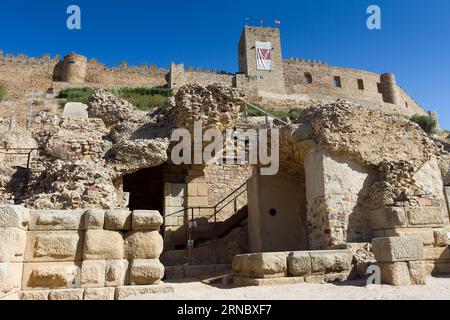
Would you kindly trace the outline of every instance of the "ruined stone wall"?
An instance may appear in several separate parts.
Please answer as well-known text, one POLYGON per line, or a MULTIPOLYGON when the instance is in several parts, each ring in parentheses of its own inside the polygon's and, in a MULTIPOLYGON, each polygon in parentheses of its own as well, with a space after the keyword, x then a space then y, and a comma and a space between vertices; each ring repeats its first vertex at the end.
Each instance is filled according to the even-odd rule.
POLYGON ((169 75, 168 75, 170 87, 176 89, 181 87, 187 84, 192 84, 196 83, 201 85, 206 86, 214 84, 218 84, 227 87, 235 87, 235 76, 232 74, 221 74, 208 71, 186 71, 183 64, 175 65, 177 64, 171 64, 169 75))
POLYGON ((158 261, 162 250, 162 238, 158 231, 163 220, 158 211, 98 210, 70 210, 66 211, 46 210, 28 210, 19 206, 2 206, 0 218, 0 297, 15 298, 26 300, 108 300, 121 299, 144 292, 154 292, 158 290, 170 290, 171 287, 157 286, 164 275, 164 266, 158 261))
POLYGON ((400 108, 399 113, 417 114, 423 112, 421 106, 415 101, 401 88, 395 82, 395 77, 386 77, 393 74, 385 74, 381 76, 378 74, 366 71, 353 69, 330 66, 322 63, 316 63, 300 61, 293 61, 283 60, 283 66, 284 76, 287 93, 294 94, 306 94, 312 99, 329 96, 346 99, 368 101, 380 104, 388 103, 398 105, 400 108), (362 81, 362 87, 359 87, 358 80, 362 81), (337 87, 335 81, 340 82, 340 87, 337 87), (310 77, 310 84, 305 77, 310 77), (335 80, 336 76, 340 80, 335 80), (394 82, 387 81, 392 79, 394 82))

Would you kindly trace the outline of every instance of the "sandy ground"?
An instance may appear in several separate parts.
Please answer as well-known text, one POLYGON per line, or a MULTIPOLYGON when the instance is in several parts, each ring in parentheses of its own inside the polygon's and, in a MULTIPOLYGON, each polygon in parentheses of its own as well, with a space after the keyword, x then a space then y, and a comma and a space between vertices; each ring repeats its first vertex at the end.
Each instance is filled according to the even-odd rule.
POLYGON ((378 286, 375 285, 365 286, 364 282, 358 281, 347 282, 336 284, 304 284, 275 286, 253 287, 238 287, 219 285, 206 285, 195 279, 185 279, 182 281, 177 281, 165 282, 172 284, 175 289, 175 293, 163 294, 156 294, 137 297, 130 297, 130 299, 151 300, 408 300, 412 299, 417 300, 450 300, 450 277, 443 277, 441 278, 428 278, 427 285, 421 286, 415 286, 395 287, 382 285, 378 286))

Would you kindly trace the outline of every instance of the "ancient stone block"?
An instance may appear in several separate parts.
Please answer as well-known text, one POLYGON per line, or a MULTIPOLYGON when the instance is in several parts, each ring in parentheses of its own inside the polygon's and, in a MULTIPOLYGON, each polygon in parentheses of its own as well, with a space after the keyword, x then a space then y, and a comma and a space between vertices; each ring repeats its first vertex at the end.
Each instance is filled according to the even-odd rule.
POLYGON ((325 283, 325 275, 321 274, 317 274, 315 275, 305 275, 304 278, 306 283, 310 283, 317 284, 325 283))
POLYGON ((158 259, 149 259, 151 260, 143 259, 139 259, 131 261, 130 272, 130 283, 133 285, 141 285, 158 284, 164 275, 164 266, 160 263, 158 259))
POLYGON ((33 231, 46 230, 82 230, 84 227, 84 210, 31 210, 31 216, 29 230, 33 231))
POLYGON ((12 285, 9 278, 10 274, 10 268, 9 263, 0 263, 0 296, 9 292, 13 289, 12 285))
POLYGON ((197 188, 197 192, 198 196, 208 196, 208 185, 205 183, 198 183, 197 188))
POLYGON ((161 225, 163 224, 163 219, 159 211, 155 210, 135 210, 132 214, 132 230, 159 230, 161 225))
POLYGON ((379 264, 381 271, 381 283, 396 286, 400 286, 411 285, 411 280, 407 262, 396 262, 394 263, 383 263, 379 264))
POLYGON ((184 278, 184 266, 165 266, 165 273, 164 278, 167 279, 175 279, 184 278))
POLYGON ((343 272, 339 273, 329 273, 324 275, 324 282, 329 283, 339 282, 348 280, 350 272, 343 272))
POLYGON ((131 230, 131 212, 128 210, 108 210, 105 212, 104 223, 104 229, 109 230, 115 230, 122 231, 131 230))
POLYGON ((311 259, 309 253, 310 252, 294 252, 288 256, 288 271, 289 275, 296 277, 301 276, 308 274, 311 274, 311 259))
POLYGON ((115 298, 115 288, 111 287, 107 288, 87 288, 84 290, 84 294, 83 299, 86 300, 114 300, 115 298))
POLYGON ((248 276, 249 274, 249 267, 248 262, 250 255, 248 254, 243 254, 241 255, 236 255, 233 257, 232 264, 232 269, 236 274, 244 276, 248 276))
POLYGON ((215 273, 215 266, 213 265, 190 265, 188 266, 184 266, 184 273, 186 278, 192 278, 197 277, 203 275, 211 274, 215 273))
POLYGON ((444 229, 435 229, 434 232, 434 245, 437 247, 445 247, 449 245, 450 243, 450 242, 448 234, 448 230, 444 229))
POLYGON ((411 207, 407 208, 407 212, 408 220, 410 225, 441 225, 445 223, 443 218, 446 213, 444 207, 425 206, 423 207, 411 207))
POLYGON ((80 269, 78 265, 70 262, 58 262, 54 263, 24 263, 22 287, 23 289, 34 288, 40 288, 44 289, 49 288, 72 288, 80 285, 80 269))
POLYGON ((87 260, 82 262, 81 271, 81 287, 86 288, 105 287, 105 278, 106 262, 102 260, 87 260))
POLYGON ((129 233, 125 234, 125 254, 128 259, 158 259, 161 254, 163 250, 163 240, 161 236, 158 231, 146 231, 142 232, 134 231, 129 233))
POLYGON ((380 237, 396 237, 401 236, 399 237, 410 236, 417 236, 421 237, 423 241, 423 245, 426 246, 433 245, 435 240, 434 239, 434 229, 432 228, 396 228, 394 229, 388 229, 384 230, 383 235, 380 237))
POLYGON ((19 262, 23 261, 25 252, 26 244, 26 240, 27 231, 19 228, 6 228, 0 227, 0 262, 19 262))
POLYGON ((405 261, 418 260, 423 258, 423 242, 421 238, 417 236, 410 236, 406 237, 399 237, 383 238, 373 239, 372 244, 372 250, 374 253, 376 260, 380 262, 392 262, 405 261))
POLYGON ((49 300, 83 300, 84 289, 61 289, 59 290, 54 290, 50 291, 49 298, 49 300))
POLYGON ((90 209, 85 212, 85 230, 88 230, 103 229, 104 223, 105 214, 105 210, 99 209, 90 209))
POLYGON ((140 296, 152 294, 170 293, 174 293, 174 287, 170 285, 161 283, 157 285, 150 285, 128 286, 116 287, 116 300, 135 299, 140 296))
POLYGON ((83 260, 116 260, 123 259, 124 255, 124 242, 121 233, 112 231, 100 230, 87 230, 85 234, 85 238, 83 252, 83 260))
POLYGON ((124 285, 129 284, 129 277, 128 266, 129 264, 127 260, 107 260, 106 263, 105 273, 106 279, 105 285, 108 287, 115 287, 124 285))
POLYGON ((424 254, 423 256, 424 260, 449 260, 450 262, 450 248, 448 247, 430 247, 428 248, 424 248, 424 254))
POLYGON ((405 212, 403 208, 397 207, 388 207, 375 210, 370 210, 369 215, 372 229, 387 229, 397 227, 402 227, 407 225, 407 221, 405 212))
POLYGON ((30 215, 29 210, 22 206, 16 205, 0 205, 0 227, 8 228, 11 227, 15 227, 27 230, 30 219, 30 215))
POLYGON ((21 291, 20 294, 20 300, 48 300, 49 296, 51 290, 32 290, 30 291, 21 291))
POLYGON ((323 251, 310 251, 312 273, 338 273, 342 271, 351 269, 352 261, 353 256, 351 250, 325 250, 323 251))
POLYGON ((273 278, 257 279, 244 277, 234 276, 232 279, 232 284, 236 286, 270 286, 285 285, 300 284, 305 282, 304 277, 291 277, 273 278))
POLYGON ((25 261, 28 262, 73 261, 80 261, 82 257, 83 236, 83 232, 79 231, 28 231, 27 244, 25 254, 25 261))
POLYGON ((418 285, 422 285, 426 284, 426 277, 427 273, 425 267, 425 265, 423 261, 410 261, 409 263, 408 261, 408 266, 410 274, 411 283, 414 284, 418 285))
POLYGON ((289 253, 259 253, 255 254, 251 254, 248 259, 249 267, 249 272, 251 277, 260 278, 269 278, 282 277, 287 276, 287 258, 289 253))

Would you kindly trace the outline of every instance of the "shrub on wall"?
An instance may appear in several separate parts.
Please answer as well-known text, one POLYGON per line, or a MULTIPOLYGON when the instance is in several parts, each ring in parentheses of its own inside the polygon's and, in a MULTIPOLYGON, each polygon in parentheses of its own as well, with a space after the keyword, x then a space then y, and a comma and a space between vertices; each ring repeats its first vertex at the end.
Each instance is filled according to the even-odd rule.
POLYGON ((58 96, 58 98, 62 98, 66 100, 66 102, 80 102, 85 104, 89 103, 88 102, 89 97, 92 95, 94 89, 85 87, 86 88, 68 88, 61 90, 58 96))
POLYGON ((3 99, 6 95, 6 87, 2 84, 0 82, 0 101, 4 100, 3 99))
POLYGON ((437 121, 431 117, 430 116, 420 115, 414 115, 410 120, 418 124, 426 133, 430 134, 435 132, 437 125, 437 121))
POLYGON ((137 108, 143 111, 150 111, 165 104, 168 97, 173 96, 173 92, 171 89, 161 88, 120 88, 111 90, 111 93, 121 98, 126 100, 132 104, 137 108))

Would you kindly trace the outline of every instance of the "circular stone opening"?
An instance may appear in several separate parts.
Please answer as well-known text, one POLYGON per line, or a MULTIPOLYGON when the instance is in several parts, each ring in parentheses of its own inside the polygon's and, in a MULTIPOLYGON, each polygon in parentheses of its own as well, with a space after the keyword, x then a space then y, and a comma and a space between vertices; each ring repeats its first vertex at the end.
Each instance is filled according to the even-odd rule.
POLYGON ((277 214, 277 210, 273 208, 269 210, 269 214, 272 216, 276 216, 277 214))

